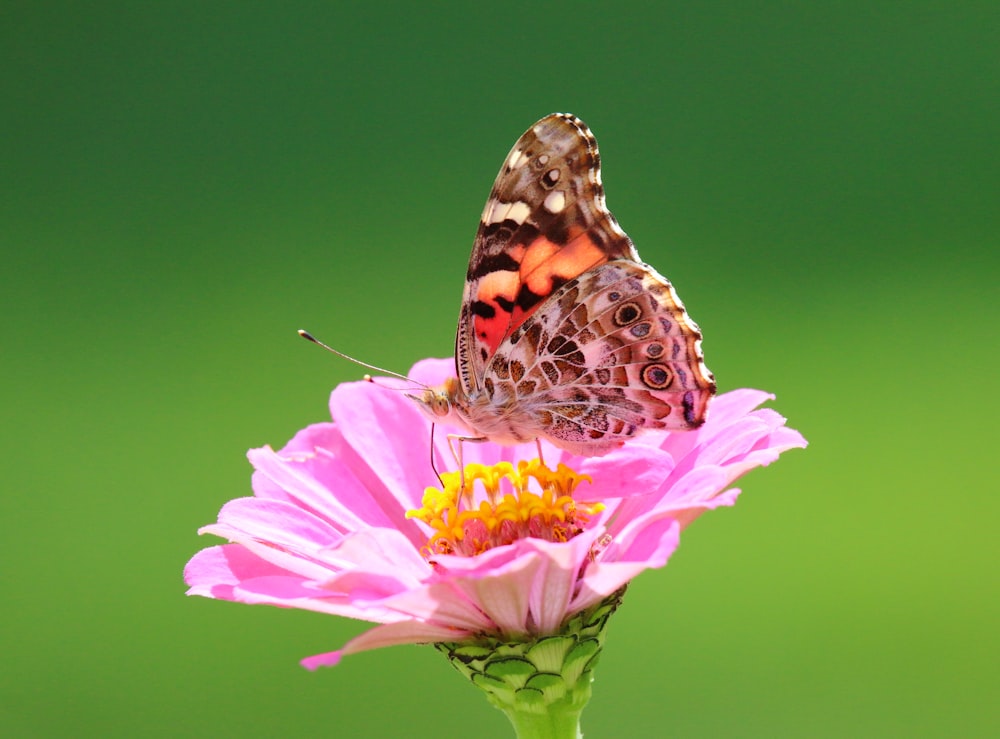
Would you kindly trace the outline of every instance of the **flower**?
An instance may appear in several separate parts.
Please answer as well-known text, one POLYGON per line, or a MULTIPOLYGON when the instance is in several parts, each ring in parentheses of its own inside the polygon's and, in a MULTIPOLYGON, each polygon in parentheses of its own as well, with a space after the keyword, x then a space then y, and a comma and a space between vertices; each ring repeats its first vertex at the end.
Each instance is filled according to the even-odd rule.
MULTIPOLYGON (((714 398, 707 423, 693 432, 646 432, 603 457, 579 458, 545 443, 509 447, 486 443, 463 443, 464 470, 437 478, 429 460, 431 445, 438 470, 453 466, 445 428, 435 431, 402 391, 406 382, 386 380, 340 384, 329 400, 333 421, 308 426, 277 453, 268 446, 250 451, 254 496, 234 500, 223 506, 217 522, 200 530, 231 541, 199 551, 184 569, 190 594, 220 599, 306 609, 378 623, 336 651, 303 659, 306 668, 336 664, 343 655, 401 643, 467 644, 528 641, 556 634, 575 616, 614 606, 624 586, 644 569, 663 566, 678 545, 680 531, 704 511, 734 503, 739 491, 728 486, 750 469, 771 463, 784 451, 807 443, 775 410, 756 408, 772 396, 757 390, 736 390, 714 398), (541 451, 544 464, 531 461, 541 451)), ((453 372, 451 360, 423 360, 409 374, 418 383, 438 384, 453 372)))

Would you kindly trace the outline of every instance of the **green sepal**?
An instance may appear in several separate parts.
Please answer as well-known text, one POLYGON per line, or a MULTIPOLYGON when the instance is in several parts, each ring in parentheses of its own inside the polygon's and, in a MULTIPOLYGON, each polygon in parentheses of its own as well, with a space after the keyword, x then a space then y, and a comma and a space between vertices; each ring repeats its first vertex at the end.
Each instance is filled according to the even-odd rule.
POLYGON ((608 619, 620 604, 625 587, 591 608, 571 616, 556 634, 528 637, 520 641, 503 641, 486 635, 474 641, 458 643, 439 643, 435 645, 460 673, 485 692, 489 702, 508 716, 515 728, 519 739, 571 739, 579 736, 579 717, 591 696, 593 675, 604 641, 608 619))

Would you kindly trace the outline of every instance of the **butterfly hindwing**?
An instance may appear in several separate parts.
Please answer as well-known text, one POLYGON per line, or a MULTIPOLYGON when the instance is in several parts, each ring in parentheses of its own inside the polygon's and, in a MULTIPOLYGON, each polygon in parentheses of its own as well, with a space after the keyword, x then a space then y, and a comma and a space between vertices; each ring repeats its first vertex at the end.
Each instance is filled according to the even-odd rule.
POLYGON ((596 139, 580 120, 569 114, 553 114, 539 121, 518 140, 507 157, 484 208, 470 260, 456 342, 459 377, 467 393, 479 388, 486 366, 504 340, 561 286, 592 268, 615 258, 639 259, 631 242, 605 207, 596 139))
POLYGON ((641 428, 692 429, 704 422, 707 404, 715 389, 714 380, 702 361, 700 330, 688 316, 670 283, 647 265, 627 260, 613 260, 565 284, 503 343, 486 371, 484 385, 493 406, 511 409, 511 419, 527 438, 541 436, 572 452, 591 454, 616 446, 641 428))

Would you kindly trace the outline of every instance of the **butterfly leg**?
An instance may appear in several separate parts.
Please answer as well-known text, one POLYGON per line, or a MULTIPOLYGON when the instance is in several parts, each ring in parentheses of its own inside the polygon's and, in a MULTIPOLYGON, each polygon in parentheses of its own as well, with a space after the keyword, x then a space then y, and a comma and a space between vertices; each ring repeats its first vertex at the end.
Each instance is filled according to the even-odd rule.
POLYGON ((448 442, 449 448, 460 472, 460 489, 463 495, 465 494, 464 463, 462 449, 463 442, 469 442, 482 443, 489 440, 485 437, 472 437, 453 434, 448 434, 448 442), (458 442, 458 450, 456 453, 455 442, 458 442))
POLYGON ((540 463, 544 466, 544 462, 542 450, 540 442, 540 438, 536 437, 535 441, 538 454, 538 459, 540 463))
POLYGON ((440 473, 437 468, 435 461, 435 454, 434 437, 436 425, 432 422, 430 432, 430 463, 432 470, 436 476, 442 489, 444 488, 444 483, 440 473))

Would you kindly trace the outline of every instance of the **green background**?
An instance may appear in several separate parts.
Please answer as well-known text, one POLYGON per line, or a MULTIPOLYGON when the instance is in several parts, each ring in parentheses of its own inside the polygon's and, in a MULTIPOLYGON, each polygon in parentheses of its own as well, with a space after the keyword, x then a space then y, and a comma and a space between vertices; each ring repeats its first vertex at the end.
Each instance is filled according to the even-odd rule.
POLYGON ((584 725, 586 736, 792 737, 997 736, 998 643, 996 441, 1000 170, 1000 8, 989 2, 542 3, 381 5, 322 3, 6 3, 0 14, 0 277, 3 471, 0 733, 4 736, 510 736, 509 725, 429 647, 401 647, 353 656, 336 668, 308 674, 297 659, 337 647, 366 625, 315 614, 184 597, 181 569, 193 552, 215 541, 195 536, 226 500, 250 493, 247 447, 283 444, 299 427, 326 419, 329 390, 361 372, 295 337, 301 326, 357 357, 402 371, 420 357, 449 355, 471 238, 495 173, 518 134, 548 112, 569 110, 585 118, 601 142, 609 204, 646 259, 671 278, 705 335, 706 355, 723 388, 764 387, 812 446, 746 478, 740 505, 699 519, 667 568, 640 576, 613 622, 584 725))

